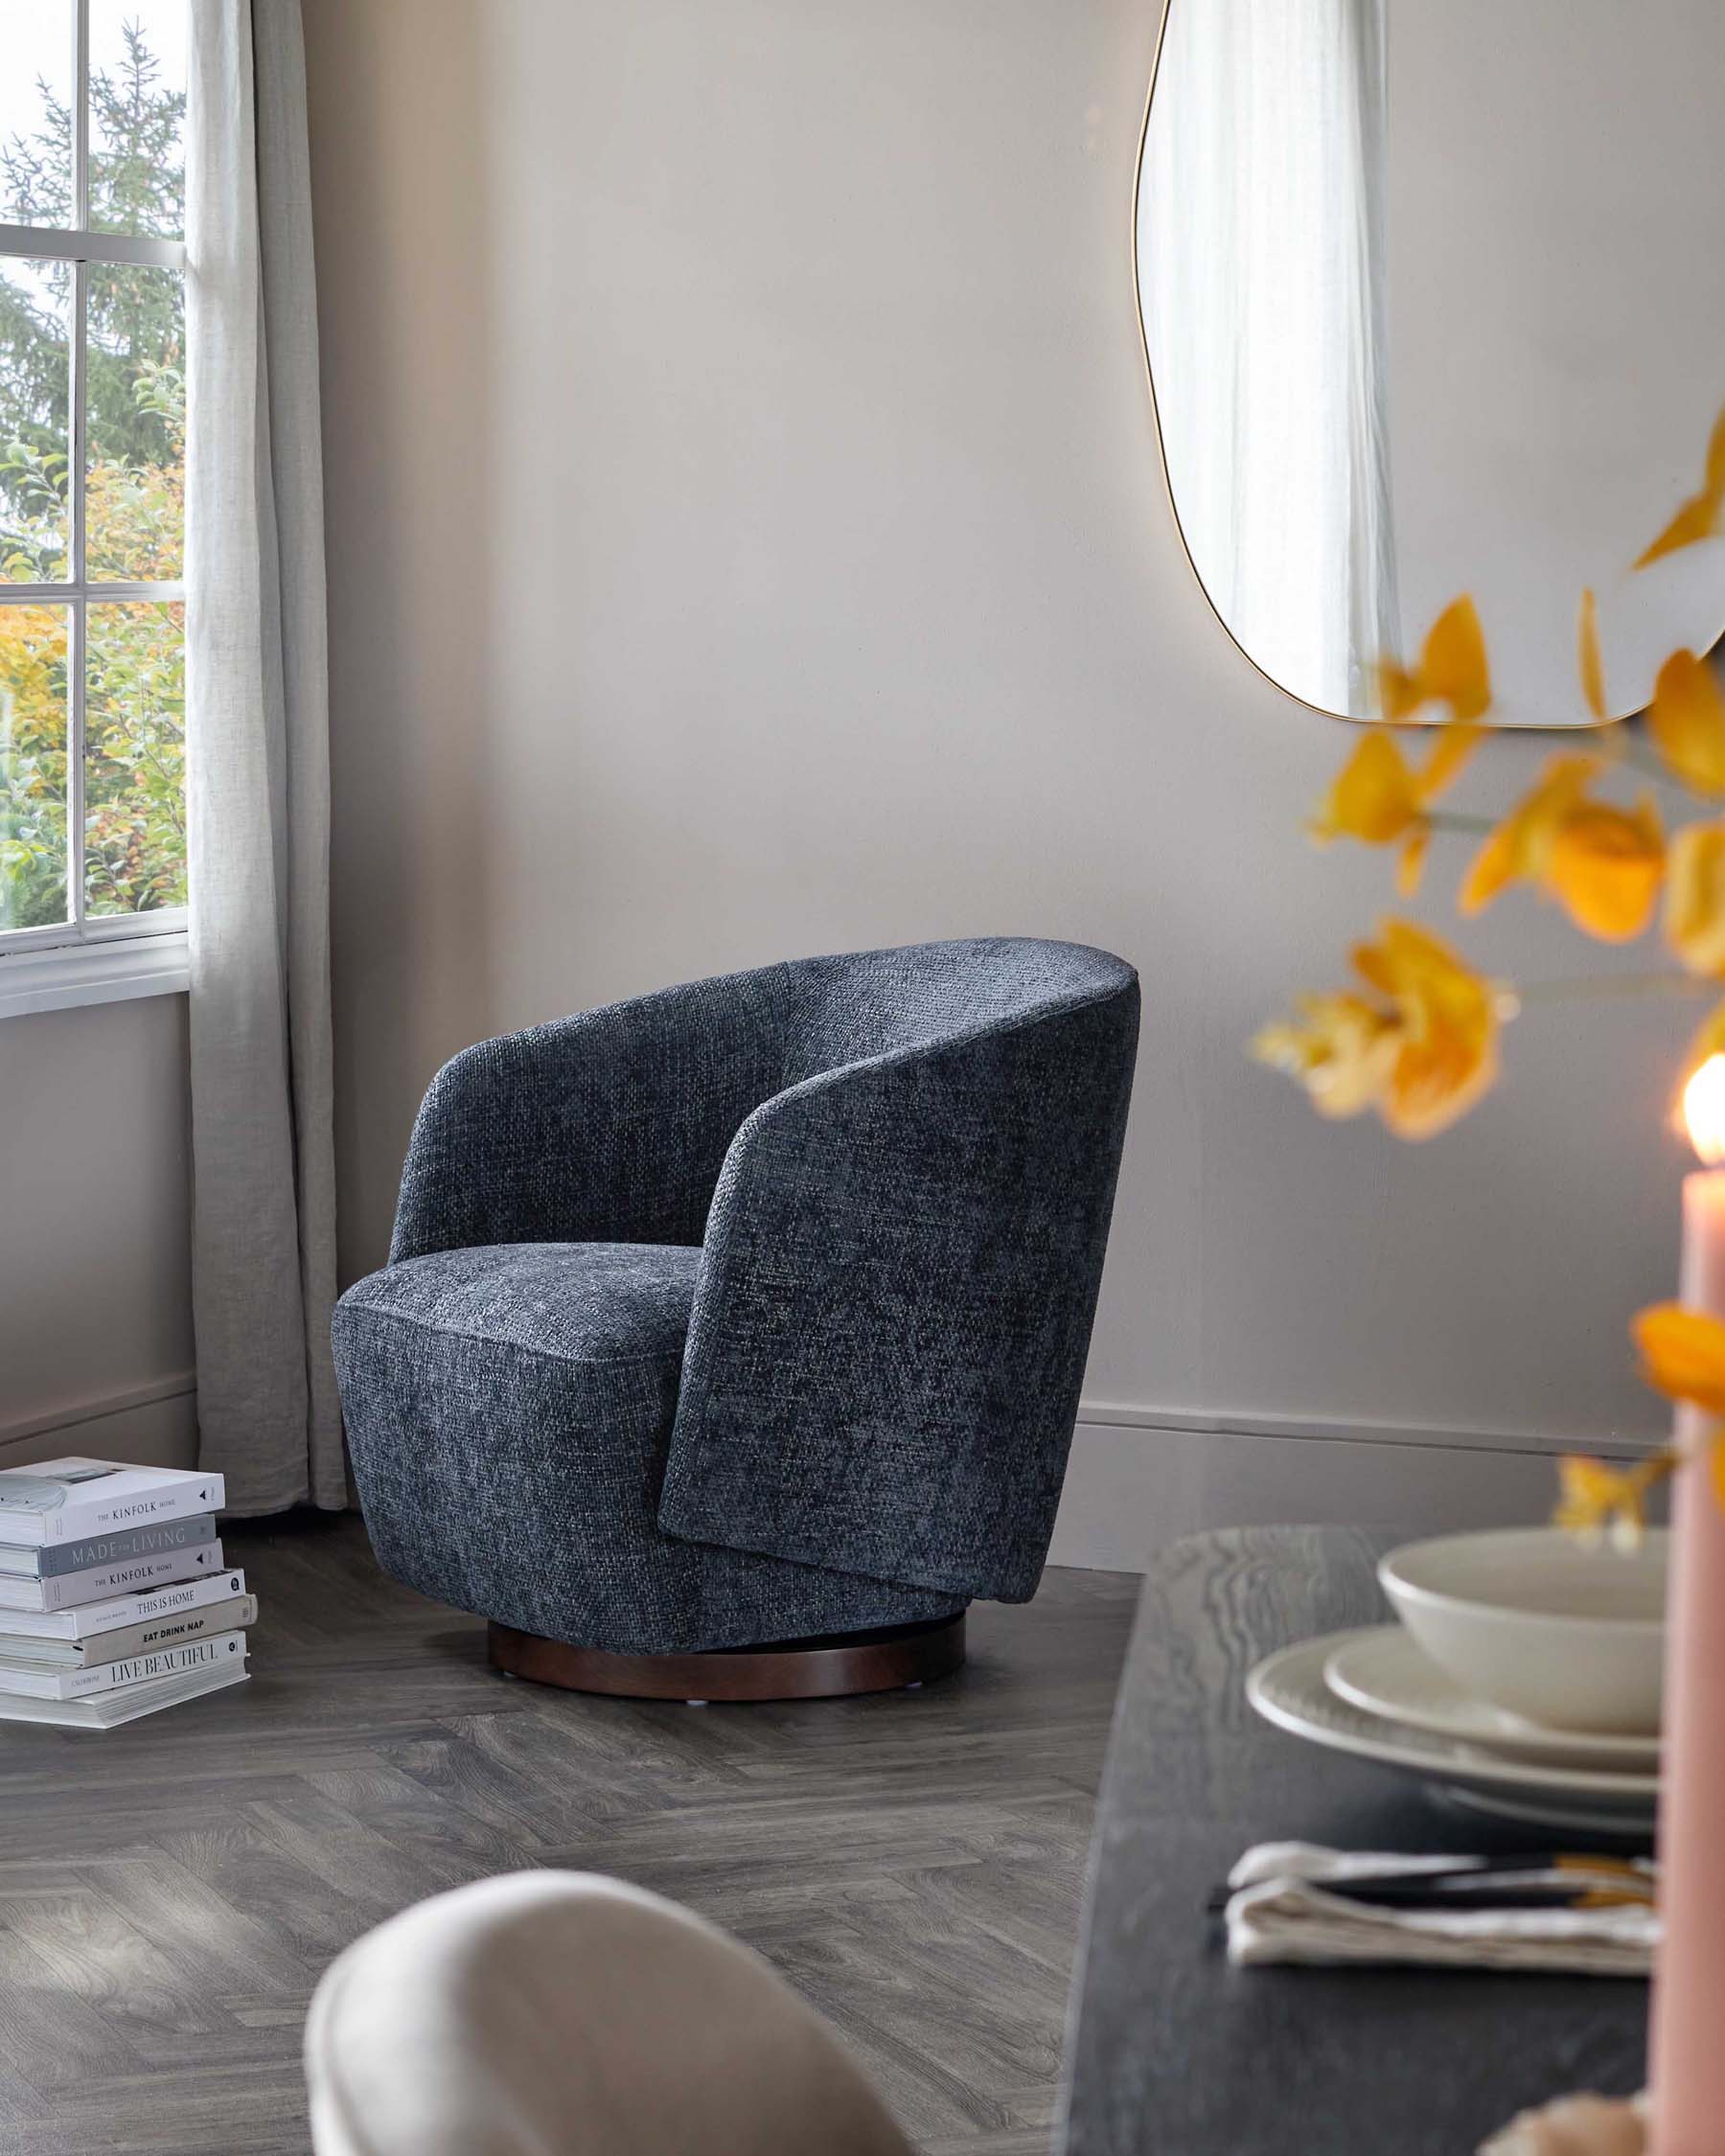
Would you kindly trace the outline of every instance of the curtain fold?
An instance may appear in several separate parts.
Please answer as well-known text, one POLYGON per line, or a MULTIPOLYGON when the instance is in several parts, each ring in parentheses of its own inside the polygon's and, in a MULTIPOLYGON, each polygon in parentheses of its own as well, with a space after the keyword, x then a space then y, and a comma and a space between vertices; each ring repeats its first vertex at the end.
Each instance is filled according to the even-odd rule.
POLYGON ((333 1509, 348 1502, 340 1422, 328 1336, 335 1270, 328 928, 328 722, 318 376, 303 46, 299 0, 191 0, 188 119, 187 773, 191 908, 194 1297, 201 1465, 225 1475, 231 1510, 259 1515, 306 1500, 333 1509))
POLYGON ((1283 685, 1326 709, 1362 716, 1374 712, 1373 663, 1399 645, 1399 608, 1391 505, 1385 228, 1388 97, 1386 0, 1169 0, 1141 175, 1138 240, 1140 292, 1168 477, 1191 556, 1217 610, 1252 657, 1283 685))

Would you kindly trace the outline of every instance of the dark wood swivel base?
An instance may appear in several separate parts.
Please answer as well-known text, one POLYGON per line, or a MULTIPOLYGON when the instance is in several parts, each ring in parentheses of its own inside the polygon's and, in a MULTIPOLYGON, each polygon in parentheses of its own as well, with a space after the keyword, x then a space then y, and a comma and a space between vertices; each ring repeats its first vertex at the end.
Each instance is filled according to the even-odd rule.
POLYGON ((577 1691, 702 1704, 825 1698, 898 1689, 946 1676, 959 1668, 965 1660, 965 1617, 954 1617, 859 1633, 730 1650, 663 1655, 629 1655, 571 1646, 493 1622, 489 1626, 490 1662, 512 1676, 577 1691))

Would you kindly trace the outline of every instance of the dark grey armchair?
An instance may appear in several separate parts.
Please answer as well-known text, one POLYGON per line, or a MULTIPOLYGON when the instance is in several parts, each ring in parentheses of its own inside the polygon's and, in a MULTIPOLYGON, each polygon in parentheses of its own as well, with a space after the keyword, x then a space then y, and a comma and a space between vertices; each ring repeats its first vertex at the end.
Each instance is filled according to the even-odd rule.
POLYGON ((334 1339, 356 1478, 380 1561, 415 1589, 492 1618, 494 1656, 521 1673, 591 1687, 708 1697, 855 1689, 952 1664, 969 1599, 1027 1599, 1039 1580, 1058 1502, 1098 1287, 1135 1059, 1139 997, 1130 966, 1082 946, 991 938, 800 961, 677 988, 472 1047, 437 1074, 415 1122, 388 1266, 353 1286, 337 1305, 334 1339))

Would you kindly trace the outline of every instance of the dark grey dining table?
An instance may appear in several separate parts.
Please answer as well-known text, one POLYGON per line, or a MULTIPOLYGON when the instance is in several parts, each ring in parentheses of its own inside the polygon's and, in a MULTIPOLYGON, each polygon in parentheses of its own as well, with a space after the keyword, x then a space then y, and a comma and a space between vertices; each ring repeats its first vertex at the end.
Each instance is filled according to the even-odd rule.
POLYGON ((1252 1843, 1289 1839, 1392 1851, 1513 1849, 1540 1837, 1459 1808, 1388 1770, 1310 1745, 1261 1721, 1245 1700, 1246 1672, 1267 1653, 1304 1637, 1387 1618, 1374 1575, 1375 1557, 1403 1535, 1292 1526, 1215 1531, 1172 1546, 1148 1568, 1120 1689, 1099 1807, 1069 2052, 1065 2156, 1466 2156, 1518 2110, 1576 2087, 1622 2095, 1643 2085, 1647 1984, 1638 1980, 1403 1969, 1230 1966, 1206 1893, 1252 1843))

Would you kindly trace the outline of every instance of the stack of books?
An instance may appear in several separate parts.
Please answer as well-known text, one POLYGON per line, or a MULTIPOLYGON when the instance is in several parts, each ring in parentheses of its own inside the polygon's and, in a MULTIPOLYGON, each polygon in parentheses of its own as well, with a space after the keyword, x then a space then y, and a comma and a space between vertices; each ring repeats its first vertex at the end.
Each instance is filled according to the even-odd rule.
POLYGON ((242 1571, 227 1569, 214 1518, 225 1499, 222 1477, 84 1458, 65 1458, 0 1472, 0 1719, 103 1730, 246 1679, 247 1628, 258 1613, 242 1571))

